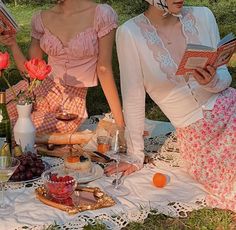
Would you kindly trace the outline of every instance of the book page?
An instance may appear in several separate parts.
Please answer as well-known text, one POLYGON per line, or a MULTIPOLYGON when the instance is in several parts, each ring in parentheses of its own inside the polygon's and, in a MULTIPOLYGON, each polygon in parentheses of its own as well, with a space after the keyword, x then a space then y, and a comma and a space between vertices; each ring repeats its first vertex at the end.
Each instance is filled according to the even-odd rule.
POLYGON ((197 44, 187 44, 187 50, 197 50, 212 51, 216 49, 213 48, 208 46, 197 44))
POLYGON ((201 67, 202 68, 207 64, 208 58, 209 57, 189 57, 187 60, 187 61, 184 66, 185 69, 193 69, 197 67, 201 67))
POLYGON ((221 48, 218 48, 217 54, 217 58, 215 63, 214 64, 215 67, 217 67, 228 63, 230 59, 236 50, 236 40, 235 40, 231 42, 226 44, 225 45, 220 47, 221 48))
POLYGON ((183 75, 190 72, 193 72, 197 67, 204 68, 209 64, 213 64, 215 61, 216 52, 212 51, 193 50, 187 50, 184 55, 179 65, 176 75, 183 75))
POLYGON ((224 38, 219 41, 221 42, 219 42, 217 47, 219 47, 232 41, 236 39, 235 35, 231 32, 232 33, 227 34, 224 38))

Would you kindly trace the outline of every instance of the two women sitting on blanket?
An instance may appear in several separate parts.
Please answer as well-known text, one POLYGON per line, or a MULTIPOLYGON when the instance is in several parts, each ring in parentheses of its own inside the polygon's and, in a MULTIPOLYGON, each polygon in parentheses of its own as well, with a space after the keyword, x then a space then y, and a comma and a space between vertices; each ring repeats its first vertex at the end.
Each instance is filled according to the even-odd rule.
MULTIPOLYGON (((57 4, 51 9, 36 13, 32 20, 32 39, 30 50, 30 57, 42 57, 44 52, 48 55, 49 63, 53 69, 53 74, 37 89, 37 95, 44 95, 45 99, 38 104, 42 110, 33 116, 37 129, 41 131, 65 131, 65 126, 54 119, 47 118, 47 114, 53 114, 55 109, 61 104, 63 99, 68 110, 79 115, 78 119, 70 125, 70 130, 75 129, 86 116, 85 101, 87 87, 97 86, 97 77, 99 78, 117 125, 128 129, 133 143, 132 147, 128 142, 128 153, 132 155, 135 163, 123 162, 119 163, 119 170, 129 174, 142 168, 144 159, 144 143, 143 139, 145 110, 145 96, 147 92, 169 119, 176 129, 179 146, 189 174, 202 184, 209 192, 207 203, 211 206, 236 211, 236 90, 229 87, 231 83, 231 77, 225 65, 218 68, 209 65, 204 68, 196 68, 193 73, 182 76, 175 76, 178 66, 184 53, 187 43, 193 43, 216 47, 220 39, 218 27, 211 11, 205 7, 183 7, 184 0, 146 0, 147 8, 143 13, 129 20, 118 28, 116 40, 120 71, 124 118, 124 123, 121 108, 111 70, 111 59, 113 39, 117 22, 117 17, 113 9, 105 4, 96 4, 89 0, 64 0, 57 4), (47 130, 47 122, 56 122, 52 130, 47 130), (42 125, 42 116, 45 122, 42 125)), ((25 59, 18 47, 14 37, 6 35, 1 37, 1 42, 10 47, 20 70, 25 59)), ((108 175, 115 173, 115 168, 113 163, 105 169, 108 175)))

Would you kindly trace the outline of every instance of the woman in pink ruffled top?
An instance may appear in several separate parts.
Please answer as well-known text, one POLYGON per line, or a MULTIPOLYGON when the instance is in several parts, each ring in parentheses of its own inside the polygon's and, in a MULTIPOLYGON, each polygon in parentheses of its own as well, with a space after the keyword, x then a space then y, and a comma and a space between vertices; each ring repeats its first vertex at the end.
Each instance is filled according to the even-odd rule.
MULTIPOLYGON (((34 92, 36 96, 36 102, 32 114, 32 118, 36 127, 37 132, 59 132, 74 131, 87 116, 86 105, 86 96, 88 87, 93 87, 97 85, 99 80, 116 122, 118 126, 123 126, 123 119, 121 107, 116 87, 113 76, 111 60, 112 58, 112 48, 114 40, 115 30, 117 26, 117 16, 113 9, 107 4, 97 4, 90 0, 60 0, 50 9, 37 12, 33 15, 31 31, 31 42, 29 50, 29 58, 42 58, 45 53, 48 57, 48 64, 52 66, 52 71, 50 75, 34 92), (62 110, 79 116, 78 118, 69 122, 64 122, 56 119, 57 112, 62 110)), ((20 71, 25 71, 24 66, 25 58, 20 49, 14 36, 2 35, 0 38, 0 42, 8 46, 11 50, 15 59, 17 66, 20 71)), ((8 103, 8 110, 12 119, 16 121, 17 113, 14 103, 8 103)), ((17 92, 27 87, 26 81, 21 81, 14 87, 17 92)), ((12 98, 11 92, 7 91, 8 101, 12 98)))

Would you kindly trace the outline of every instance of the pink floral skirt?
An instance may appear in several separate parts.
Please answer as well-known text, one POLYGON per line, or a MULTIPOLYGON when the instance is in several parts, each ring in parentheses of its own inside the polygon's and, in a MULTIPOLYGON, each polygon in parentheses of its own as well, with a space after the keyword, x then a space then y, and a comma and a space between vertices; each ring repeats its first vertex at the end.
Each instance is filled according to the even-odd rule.
POLYGON ((177 128, 178 142, 179 140, 182 157, 186 163, 189 174, 202 184, 210 192, 206 199, 208 206, 231 210, 236 212, 236 89, 230 88, 222 92, 217 100, 213 110, 204 112, 204 118, 184 128, 178 129, 177 128))

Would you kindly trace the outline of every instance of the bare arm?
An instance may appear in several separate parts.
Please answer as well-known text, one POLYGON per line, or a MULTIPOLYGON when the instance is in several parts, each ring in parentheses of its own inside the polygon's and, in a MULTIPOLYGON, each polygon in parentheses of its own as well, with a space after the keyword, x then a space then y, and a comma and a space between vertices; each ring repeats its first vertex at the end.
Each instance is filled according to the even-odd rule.
POLYGON ((31 40, 31 42, 28 53, 30 59, 31 58, 35 58, 42 59, 43 57, 43 52, 41 48, 40 47, 40 41, 32 37, 31 40))
MULTIPOLYGON (((1 35, 0 38, 0 43, 7 46, 11 49, 16 65, 20 72, 25 72, 24 62, 27 60, 23 53, 22 53, 21 49, 17 43, 15 35, 1 35)), ((34 57, 41 58, 43 57, 43 52, 40 47, 39 42, 40 41, 33 38, 32 38, 29 50, 29 57, 32 58, 34 57)))
POLYGON ((107 100, 117 125, 121 127, 124 127, 124 122, 123 117, 120 100, 118 94, 113 75, 112 68, 112 49, 114 41, 115 32, 114 30, 110 32, 110 33, 103 37, 99 39, 99 54, 97 66, 97 71, 98 77, 107 100))

